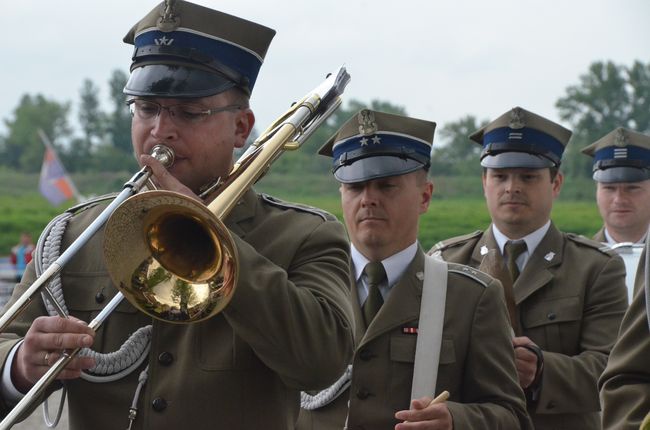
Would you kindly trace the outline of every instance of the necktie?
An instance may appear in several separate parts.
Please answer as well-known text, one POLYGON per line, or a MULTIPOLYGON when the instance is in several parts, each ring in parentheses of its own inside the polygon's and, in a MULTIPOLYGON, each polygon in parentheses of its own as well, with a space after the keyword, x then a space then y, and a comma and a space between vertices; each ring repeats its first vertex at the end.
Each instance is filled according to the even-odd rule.
POLYGON ((364 270, 368 285, 368 296, 362 307, 363 316, 367 327, 370 323, 383 304, 383 299, 379 287, 381 283, 386 277, 385 270, 381 262, 372 262, 367 264, 364 270))
POLYGON ((507 259, 507 266, 511 276, 513 283, 516 281, 519 275, 519 269, 516 263, 517 258, 524 252, 527 250, 526 242, 522 240, 518 241, 507 241, 504 247, 507 259))
POLYGON ((500 281, 503 289, 508 312, 512 328, 515 334, 519 335, 518 315, 514 297, 512 276, 505 260, 498 249, 490 249, 483 257, 479 270, 480 270, 492 276, 500 281))

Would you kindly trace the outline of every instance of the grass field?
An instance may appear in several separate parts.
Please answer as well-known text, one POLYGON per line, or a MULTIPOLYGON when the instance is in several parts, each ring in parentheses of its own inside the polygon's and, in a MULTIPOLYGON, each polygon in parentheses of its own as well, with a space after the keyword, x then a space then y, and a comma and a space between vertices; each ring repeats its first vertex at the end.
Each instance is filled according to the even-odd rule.
MULTIPOLYGON (((489 225, 490 220, 484 200, 476 198, 472 199, 433 199, 428 212, 421 217, 419 239, 424 249, 428 249, 440 240, 484 229, 489 225)), ((601 226, 601 219, 594 203, 586 202, 570 202, 560 201, 555 204, 552 215, 555 225, 563 231, 578 233, 589 237, 593 236, 601 226)), ((335 196, 327 196, 323 197, 303 197, 300 202, 319 207, 337 216, 339 220, 343 221, 339 198, 335 196)), ((281 196, 287 199, 291 196, 281 196)))
MULTIPOLYGON (((448 190, 445 194, 436 192, 428 213, 422 216, 420 226, 420 241, 426 250, 440 240, 485 228, 490 222, 480 188, 480 180, 463 178, 455 181, 445 179, 438 182, 442 190, 448 190)), ((75 203, 67 202, 58 207, 51 206, 37 191, 38 176, 19 174, 8 171, 0 171, 0 255, 6 255, 17 240, 21 231, 31 232, 35 239, 51 218, 75 203)), ((318 174, 298 179, 287 176, 272 176, 263 179, 256 189, 272 194, 280 198, 319 207, 332 213, 342 220, 337 186, 331 177, 318 174)), ((563 189, 563 197, 555 203, 552 216, 555 223, 561 230, 577 233, 590 237, 600 228, 601 221, 594 201, 590 199, 576 200, 567 199, 563 189)), ((102 194, 113 191, 119 191, 130 174, 91 174, 75 176, 75 181, 83 194, 102 194)), ((588 182, 582 193, 587 196, 594 194, 588 182)))

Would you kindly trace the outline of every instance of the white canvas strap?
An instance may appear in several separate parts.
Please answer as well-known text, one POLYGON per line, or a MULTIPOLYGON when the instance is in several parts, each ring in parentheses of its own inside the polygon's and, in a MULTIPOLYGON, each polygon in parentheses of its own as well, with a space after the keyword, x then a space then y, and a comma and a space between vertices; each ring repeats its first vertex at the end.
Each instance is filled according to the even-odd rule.
POLYGON ((447 287, 447 263, 437 257, 426 255, 425 260, 425 265, 423 286, 414 367, 411 398, 416 399, 426 396, 434 397, 436 385, 442 338, 447 287))

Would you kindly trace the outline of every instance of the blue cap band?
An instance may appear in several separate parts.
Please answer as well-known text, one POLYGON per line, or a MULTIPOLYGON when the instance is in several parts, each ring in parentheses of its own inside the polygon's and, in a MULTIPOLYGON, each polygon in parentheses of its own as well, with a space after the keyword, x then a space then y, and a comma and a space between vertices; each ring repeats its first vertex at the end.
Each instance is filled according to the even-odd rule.
MULTIPOLYGON (((136 49, 153 45, 165 45, 176 48, 191 50, 197 52, 197 57, 204 56, 211 60, 224 65, 244 76, 248 82, 248 88, 252 90, 263 61, 254 53, 242 47, 223 41, 180 29, 172 32, 164 32, 156 30, 152 30, 141 33, 135 38, 134 43, 136 49)), ((146 57, 139 61, 147 61, 146 57)), ((195 62, 201 65, 201 60, 195 62)), ((171 61, 177 57, 170 57, 171 61)))
POLYGON ((360 135, 354 136, 334 145, 332 151, 334 168, 343 165, 350 164, 359 159, 375 156, 384 155, 394 156, 404 158, 411 158, 421 162, 427 166, 430 162, 430 156, 431 146, 419 140, 402 135, 381 132, 373 135, 366 136, 360 135))
POLYGON ((552 153, 557 159, 558 164, 561 158, 565 148, 560 141, 548 134, 535 129, 526 127, 518 129, 514 129, 507 127, 502 127, 490 131, 483 136, 483 148, 489 152, 492 146, 494 152, 505 152, 514 151, 527 152, 547 156, 552 153))
POLYGON ((650 150, 636 146, 630 145, 621 147, 617 146, 609 146, 596 151, 594 155, 594 166, 605 166, 609 167, 618 166, 650 167, 650 150))

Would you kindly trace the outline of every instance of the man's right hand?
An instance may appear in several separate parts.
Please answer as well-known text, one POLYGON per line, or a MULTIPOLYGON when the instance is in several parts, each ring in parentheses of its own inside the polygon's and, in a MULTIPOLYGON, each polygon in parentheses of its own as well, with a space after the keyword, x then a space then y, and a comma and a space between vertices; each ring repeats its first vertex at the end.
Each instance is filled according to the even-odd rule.
MULTIPOLYGON (((34 320, 15 356, 12 364, 11 373, 12 382, 19 391, 26 393, 62 355, 62 351, 92 346, 94 339, 95 333, 85 322, 73 317, 67 319, 55 316, 53 317, 40 317, 34 320)), ((76 356, 58 376, 57 379, 71 379, 78 378, 82 370, 92 368, 95 364, 95 360, 90 357, 80 357, 76 356)))

